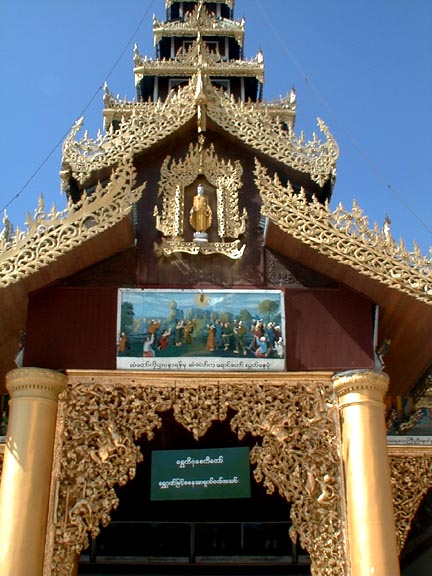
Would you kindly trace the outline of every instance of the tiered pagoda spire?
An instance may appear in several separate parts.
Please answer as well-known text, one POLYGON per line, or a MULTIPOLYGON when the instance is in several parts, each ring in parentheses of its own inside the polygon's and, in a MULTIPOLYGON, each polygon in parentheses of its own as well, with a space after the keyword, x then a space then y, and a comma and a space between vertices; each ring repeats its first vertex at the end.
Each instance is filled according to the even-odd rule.
POLYGON ((156 59, 152 60, 141 55, 135 46, 134 69, 138 100, 143 101, 160 99, 165 100, 170 89, 186 84, 196 71, 197 52, 201 55, 203 69, 213 84, 221 88, 237 99, 254 101, 261 100, 264 77, 264 64, 261 52, 251 60, 244 60, 244 42, 245 20, 234 21, 234 2, 211 2, 201 0, 197 2, 166 1, 166 23, 154 18, 153 31, 156 59))

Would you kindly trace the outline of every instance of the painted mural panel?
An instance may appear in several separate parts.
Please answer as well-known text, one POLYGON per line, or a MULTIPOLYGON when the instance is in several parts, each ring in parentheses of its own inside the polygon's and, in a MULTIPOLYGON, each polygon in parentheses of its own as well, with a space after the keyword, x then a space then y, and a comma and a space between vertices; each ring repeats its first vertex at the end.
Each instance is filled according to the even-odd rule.
POLYGON ((176 371, 280 371, 285 369, 284 339, 285 324, 283 292, 275 290, 152 290, 120 289, 118 297, 117 346, 117 369, 176 371))

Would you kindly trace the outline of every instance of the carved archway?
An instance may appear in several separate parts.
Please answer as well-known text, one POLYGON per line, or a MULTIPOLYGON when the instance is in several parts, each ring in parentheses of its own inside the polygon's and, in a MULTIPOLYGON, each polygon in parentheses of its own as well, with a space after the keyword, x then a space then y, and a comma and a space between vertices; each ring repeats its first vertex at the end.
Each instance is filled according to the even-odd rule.
POLYGON ((213 376, 160 374, 155 375, 120 372, 72 372, 67 375, 69 382, 61 403, 56 447, 52 505, 53 522, 48 535, 45 575, 71 576, 76 556, 88 545, 88 533, 96 538, 101 528, 109 523, 111 512, 119 503, 113 486, 123 485, 133 476, 142 455, 135 442, 144 435, 150 440, 161 423, 160 413, 172 409, 175 419, 184 426, 198 439, 208 430, 213 421, 226 419, 228 407, 236 413, 229 424, 241 439, 246 433, 262 438, 262 442, 251 450, 251 461, 256 464, 255 478, 271 492, 277 489, 282 497, 291 503, 292 538, 299 537, 301 544, 310 554, 313 575, 346 575, 346 560, 342 517, 340 468, 332 406, 332 386, 329 374, 286 374, 261 377, 228 374, 213 376))
POLYGON ((424 497, 432 487, 432 446, 390 446, 389 451, 389 459, 390 463, 397 541, 399 552, 402 551, 409 535, 412 523, 424 497))

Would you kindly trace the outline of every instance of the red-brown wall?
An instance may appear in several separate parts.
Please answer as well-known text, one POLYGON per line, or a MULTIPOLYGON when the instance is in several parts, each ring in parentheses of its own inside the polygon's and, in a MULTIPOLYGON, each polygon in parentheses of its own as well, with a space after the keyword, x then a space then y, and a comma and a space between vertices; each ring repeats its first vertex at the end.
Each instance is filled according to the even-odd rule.
POLYGON ((26 341, 24 359, 25 365, 49 368, 60 370, 70 368, 95 369, 115 369, 116 365, 117 288, 75 288, 54 286, 33 294, 29 301, 26 341))
MULTIPOLYGON (((53 286, 32 295, 29 302, 27 332, 24 360, 24 365, 59 369, 116 369, 116 357, 117 288, 107 288, 53 286)), ((371 302, 362 296, 344 288, 330 289, 286 289, 286 370, 340 370, 356 368, 373 368, 373 308, 371 302)))
POLYGON ((286 311, 286 347, 287 367, 291 370, 337 370, 357 368, 374 368, 373 345, 373 307, 370 301, 364 297, 344 288, 336 289, 321 289, 303 290, 291 289, 286 291, 285 303, 286 311))

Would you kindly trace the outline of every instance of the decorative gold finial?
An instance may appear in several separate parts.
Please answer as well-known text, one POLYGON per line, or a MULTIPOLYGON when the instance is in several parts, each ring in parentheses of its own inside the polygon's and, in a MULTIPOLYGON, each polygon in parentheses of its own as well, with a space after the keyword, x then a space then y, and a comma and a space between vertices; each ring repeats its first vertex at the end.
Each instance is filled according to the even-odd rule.
POLYGON ((197 119, 198 133, 206 132, 206 112, 207 98, 204 91, 204 85, 202 76, 201 69, 198 69, 197 78, 196 92, 195 96, 195 100, 197 107, 197 119))

